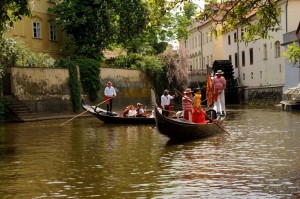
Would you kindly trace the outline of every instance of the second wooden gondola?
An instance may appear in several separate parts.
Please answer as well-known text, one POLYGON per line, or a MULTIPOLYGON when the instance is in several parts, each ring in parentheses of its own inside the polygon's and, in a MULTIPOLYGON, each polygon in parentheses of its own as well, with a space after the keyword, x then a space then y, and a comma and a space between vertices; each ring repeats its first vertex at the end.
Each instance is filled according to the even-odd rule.
POLYGON ((220 126, 225 118, 226 117, 220 117, 213 121, 208 120, 206 124, 197 124, 189 121, 182 118, 172 118, 166 117, 160 113, 160 112, 157 106, 155 108, 155 115, 156 125, 159 132, 164 135, 171 139, 180 141, 196 139, 203 138, 215 134, 224 132, 224 129, 220 126))
POLYGON ((155 124, 155 120, 154 117, 150 116, 151 117, 123 117, 122 114, 116 113, 117 112, 107 113, 106 110, 105 110, 98 107, 94 107, 84 103, 84 101, 83 100, 81 104, 83 108, 84 109, 94 116, 100 120, 105 123, 124 124, 155 124))

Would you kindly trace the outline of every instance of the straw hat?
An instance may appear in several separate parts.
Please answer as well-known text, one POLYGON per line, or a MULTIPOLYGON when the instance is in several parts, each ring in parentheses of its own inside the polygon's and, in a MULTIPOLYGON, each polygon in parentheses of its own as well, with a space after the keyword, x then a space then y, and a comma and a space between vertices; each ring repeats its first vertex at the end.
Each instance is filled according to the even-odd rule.
POLYGON ((221 70, 217 70, 216 74, 215 72, 216 75, 220 74, 221 75, 225 73, 221 70))
POLYGON ((184 92, 184 94, 188 94, 194 92, 189 88, 187 88, 184 92))
POLYGON ((163 94, 165 95, 169 94, 169 90, 165 89, 167 90, 164 90, 163 94))
POLYGON ((132 110, 134 107, 133 105, 130 105, 125 108, 128 109, 132 110))

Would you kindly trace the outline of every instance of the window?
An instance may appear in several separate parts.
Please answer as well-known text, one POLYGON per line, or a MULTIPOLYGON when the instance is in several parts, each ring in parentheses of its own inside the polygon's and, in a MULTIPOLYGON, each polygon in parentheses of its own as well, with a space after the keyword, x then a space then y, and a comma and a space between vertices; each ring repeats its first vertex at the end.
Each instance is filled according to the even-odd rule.
MULTIPOLYGON (((201 41, 202 43, 201 39, 201 35, 198 35, 198 42, 199 42, 198 46, 201 46, 201 41)), ((201 33, 200 32, 200 34, 201 34, 201 33)))
POLYGON ((198 59, 196 57, 196 69, 198 69, 199 68, 198 63, 198 59))
POLYGON ((51 25, 50 23, 50 40, 52 41, 56 41, 57 40, 56 33, 56 26, 55 25, 51 25))
POLYGON ((243 73, 243 80, 245 80, 245 73, 243 73))
POLYGON ((198 44, 197 38, 196 36, 195 39, 195 49, 197 46, 197 42, 198 44))
POLYGON ((209 60, 209 56, 207 56, 207 65, 211 64, 210 63, 209 60))
POLYGON ((245 66, 245 51, 242 51, 242 66, 245 66))
POLYGON ((280 63, 279 65, 279 71, 281 74, 282 71, 282 67, 280 63))
POLYGON ((255 78, 253 76, 253 72, 251 72, 251 79, 255 78))
POLYGON ((260 79, 262 79, 262 71, 260 71, 260 79))
POLYGON ((41 38, 41 32, 40 23, 38 22, 33 22, 33 38, 41 38))
POLYGON ((209 39, 208 41, 209 37, 208 39, 209 36, 209 33, 207 31, 206 33, 206 43, 208 43, 209 39))
POLYGON ((280 56, 280 42, 278 41, 276 41, 274 45, 275 45, 275 58, 281 57, 280 56))
POLYGON ((263 47, 264 52, 263 53, 263 59, 266 60, 267 58, 267 44, 264 44, 263 47))
POLYGON ((238 55, 239 54, 235 53, 235 68, 238 68, 238 55))
POLYGON ((200 56, 199 61, 200 69, 202 69, 203 68, 202 63, 202 58, 200 56))
POLYGON ((194 47, 194 38, 192 38, 192 50, 194 47))
POLYGON ((231 45, 231 39, 229 34, 228 37, 228 45, 231 45))
POLYGON ((232 64, 232 57, 233 56, 229 55, 229 59, 232 64))
POLYGON ((253 65, 253 48, 250 48, 249 51, 250 61, 250 65, 253 65))
POLYGON ((234 33, 234 42, 237 42, 237 33, 234 33))
POLYGON ((244 29, 242 27, 241 32, 241 38, 243 41, 244 37, 244 29))

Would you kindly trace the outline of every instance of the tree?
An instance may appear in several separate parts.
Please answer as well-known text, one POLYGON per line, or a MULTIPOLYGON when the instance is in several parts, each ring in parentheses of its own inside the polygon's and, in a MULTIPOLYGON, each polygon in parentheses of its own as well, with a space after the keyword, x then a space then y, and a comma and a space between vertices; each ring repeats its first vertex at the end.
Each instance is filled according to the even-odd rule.
POLYGON ((0 38, 2 38, 3 33, 6 31, 7 27, 10 23, 20 19, 23 17, 21 16, 30 16, 31 12, 29 7, 29 3, 28 0, 1 0, 0 3, 0 38))
POLYGON ((175 51, 169 46, 165 52, 161 54, 161 58, 163 61, 163 66, 165 67, 166 71, 166 77, 169 84, 169 85, 173 85, 173 89, 175 87, 181 90, 187 89, 186 88, 189 83, 188 74, 188 55, 186 49, 182 47, 179 48, 178 53, 175 51))
POLYGON ((63 30, 74 38, 74 42, 77 47, 76 51, 78 55, 96 59, 101 58, 103 50, 108 49, 113 44, 122 44, 126 43, 133 38, 139 35, 143 31, 146 26, 147 8, 145 4, 142 0, 112 0, 108 1, 104 0, 87 0, 83 1, 79 0, 65 0, 60 3, 51 10, 56 16, 56 23, 62 26, 63 30))
POLYGON ((288 45, 288 48, 286 52, 284 52, 284 56, 286 56, 288 61, 290 61, 292 64, 292 66, 300 67, 300 63, 299 65, 300 59, 300 46, 295 42, 294 41, 292 45, 288 45))
MULTIPOLYGON (((251 41, 255 39, 264 38, 264 39, 269 37, 269 31, 276 31, 280 29, 280 23, 279 18, 281 11, 275 0, 205 0, 206 3, 205 6, 196 16, 197 19, 210 20, 222 26, 222 31, 229 31, 234 29, 238 27, 243 27, 244 31, 244 41, 247 42, 251 41)), ((174 0, 170 2, 169 6, 174 7, 187 2, 191 2, 191 0, 174 0)), ((215 26, 214 32, 218 32, 216 31, 217 26, 215 26)))

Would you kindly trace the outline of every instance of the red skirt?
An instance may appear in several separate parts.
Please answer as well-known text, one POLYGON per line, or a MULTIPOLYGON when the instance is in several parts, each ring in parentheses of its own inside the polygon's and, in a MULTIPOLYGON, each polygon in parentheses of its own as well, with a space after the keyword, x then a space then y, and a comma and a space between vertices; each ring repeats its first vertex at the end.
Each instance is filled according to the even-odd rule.
POLYGON ((192 122, 200 124, 206 124, 205 113, 204 115, 204 110, 200 108, 199 109, 193 108, 192 115, 192 122))

